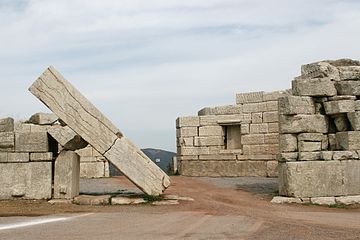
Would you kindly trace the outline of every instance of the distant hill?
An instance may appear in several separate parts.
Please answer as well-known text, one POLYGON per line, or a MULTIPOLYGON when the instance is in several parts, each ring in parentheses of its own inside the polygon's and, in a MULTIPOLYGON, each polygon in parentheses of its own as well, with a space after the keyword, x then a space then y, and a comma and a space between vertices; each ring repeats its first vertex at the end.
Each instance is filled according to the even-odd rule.
MULTIPOLYGON (((164 172, 169 173, 172 160, 172 159, 176 154, 176 153, 163 150, 159 149, 145 148, 147 149, 141 149, 144 153, 146 155, 164 171, 164 172)), ((117 176, 122 175, 110 162, 110 175, 113 176, 117 176)))

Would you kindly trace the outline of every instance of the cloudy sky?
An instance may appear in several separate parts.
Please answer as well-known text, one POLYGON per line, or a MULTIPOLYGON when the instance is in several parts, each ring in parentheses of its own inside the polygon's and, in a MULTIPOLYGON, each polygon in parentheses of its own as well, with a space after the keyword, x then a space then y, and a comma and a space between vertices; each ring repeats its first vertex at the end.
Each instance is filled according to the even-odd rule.
POLYGON ((141 147, 152 147, 175 151, 175 120, 177 116, 196 115, 199 109, 208 106, 235 104, 235 93, 262 90, 269 91, 290 88, 291 79, 299 73, 301 64, 324 59, 351 58, 360 59, 360 0, 212 0, 91 0, 0 0, 0 80, 1 84, 0 103, 0 117, 11 116, 17 119, 26 119, 36 112, 49 111, 26 90, 48 65, 53 65, 128 136, 141 147))

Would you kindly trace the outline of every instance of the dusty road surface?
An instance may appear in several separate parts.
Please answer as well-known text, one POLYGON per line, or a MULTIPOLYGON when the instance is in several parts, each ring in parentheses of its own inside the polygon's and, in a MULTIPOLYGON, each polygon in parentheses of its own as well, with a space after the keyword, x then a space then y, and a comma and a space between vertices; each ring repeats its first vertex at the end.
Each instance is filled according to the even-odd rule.
MULTIPOLYGON (((360 239, 360 208, 355 206, 347 209, 312 206, 286 205, 276 205, 269 203, 276 190, 276 179, 248 178, 224 178, 220 179, 206 178, 172 177, 172 185, 165 193, 191 197, 196 201, 183 201, 179 205, 163 206, 154 206, 147 204, 132 206, 84 206, 64 204, 58 204, 52 205, 46 202, 38 201, 0 201, 0 239, 34 239, 38 240, 65 239, 73 240, 78 239, 95 240, 104 239, 236 239, 297 239, 360 239)), ((122 177, 118 178, 82 181, 81 186, 83 192, 111 192, 133 190, 133 186, 127 182, 122 177)))

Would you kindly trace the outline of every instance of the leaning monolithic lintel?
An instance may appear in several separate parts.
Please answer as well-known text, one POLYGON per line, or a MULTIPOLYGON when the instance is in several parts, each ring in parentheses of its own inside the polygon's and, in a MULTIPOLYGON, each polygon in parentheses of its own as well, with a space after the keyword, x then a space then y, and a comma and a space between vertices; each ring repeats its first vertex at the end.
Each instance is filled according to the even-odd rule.
POLYGON ((33 84, 28 90, 37 97, 41 101, 61 119, 74 131, 111 162, 131 181, 145 193, 151 195, 160 195, 170 184, 170 178, 135 145, 128 139, 92 104, 53 67, 51 65, 33 84))

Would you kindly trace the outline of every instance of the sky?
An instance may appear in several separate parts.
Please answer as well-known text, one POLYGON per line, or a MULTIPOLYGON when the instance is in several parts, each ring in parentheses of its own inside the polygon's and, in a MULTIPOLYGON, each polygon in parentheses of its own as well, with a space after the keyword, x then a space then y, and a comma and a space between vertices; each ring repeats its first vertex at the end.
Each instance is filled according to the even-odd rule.
POLYGON ((360 59, 360 0, 212 0, 91 0, 0 0, 0 109, 0 118, 9 116, 19 120, 26 120, 35 112, 51 112, 27 90, 48 66, 52 65, 118 127, 121 131, 141 148, 158 148, 176 152, 175 121, 178 116, 194 116, 203 107, 235 104, 235 95, 240 92, 280 90, 290 88, 292 79, 300 74, 301 64, 327 59, 347 58, 360 59))

